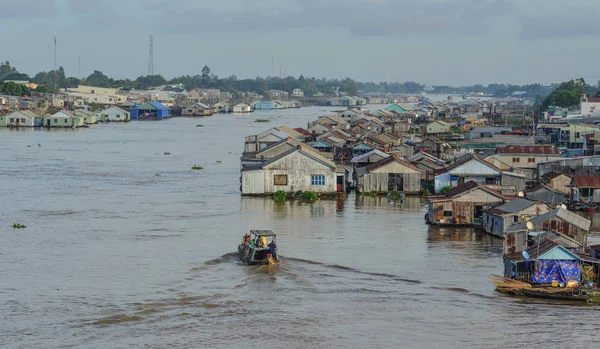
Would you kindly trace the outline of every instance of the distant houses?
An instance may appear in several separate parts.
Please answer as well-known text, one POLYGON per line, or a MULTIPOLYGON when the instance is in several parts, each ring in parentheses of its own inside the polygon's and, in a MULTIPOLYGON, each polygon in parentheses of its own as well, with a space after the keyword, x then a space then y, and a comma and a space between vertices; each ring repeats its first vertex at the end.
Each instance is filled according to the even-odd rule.
POLYGON ((82 127, 85 125, 84 121, 84 117, 74 115, 67 111, 59 111, 49 116, 46 116, 43 118, 44 126, 52 128, 63 128, 68 127, 73 128, 82 127))

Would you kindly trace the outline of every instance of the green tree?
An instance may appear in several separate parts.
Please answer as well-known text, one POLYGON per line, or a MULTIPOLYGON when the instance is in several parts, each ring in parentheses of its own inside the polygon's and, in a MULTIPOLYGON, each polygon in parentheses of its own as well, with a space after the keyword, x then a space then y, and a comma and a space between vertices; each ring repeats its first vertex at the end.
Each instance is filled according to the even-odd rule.
POLYGON ((203 81, 208 82, 210 79, 211 70, 210 69, 206 64, 202 69, 202 73, 201 77, 203 81))
POLYGON ((578 78, 580 79, 571 80, 561 83, 558 87, 547 96, 542 104, 542 108, 546 109, 552 106, 566 108, 578 105, 581 97, 587 94, 587 84, 583 78, 578 78))
POLYGON ((93 73, 88 76, 84 81, 85 85, 88 85, 98 87, 106 87, 104 88, 112 87, 114 81, 110 78, 101 72, 94 69, 93 73))

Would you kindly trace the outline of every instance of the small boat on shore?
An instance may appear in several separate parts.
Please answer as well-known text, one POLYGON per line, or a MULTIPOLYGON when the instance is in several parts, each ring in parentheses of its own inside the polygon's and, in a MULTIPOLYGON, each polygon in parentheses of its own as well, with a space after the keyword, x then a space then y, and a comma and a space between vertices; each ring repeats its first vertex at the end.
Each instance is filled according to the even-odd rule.
POLYGON ((270 230, 252 230, 250 233, 245 235, 241 243, 238 247, 238 256, 242 262, 248 265, 271 265, 278 264, 279 260, 276 243, 276 234, 270 230))

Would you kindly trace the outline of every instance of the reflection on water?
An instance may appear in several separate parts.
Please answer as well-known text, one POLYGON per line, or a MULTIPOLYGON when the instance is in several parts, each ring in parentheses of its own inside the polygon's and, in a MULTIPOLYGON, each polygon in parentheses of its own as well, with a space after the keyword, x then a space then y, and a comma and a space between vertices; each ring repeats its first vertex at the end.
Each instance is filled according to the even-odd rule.
POLYGON ((262 112, 249 116, 221 115, 202 119, 203 128, 194 127, 200 120, 183 118, 163 121, 100 125, 83 130, 33 131, 0 130, 0 210, 5 218, 0 224, 0 329, 0 347, 66 347, 89 348, 123 347, 148 348, 185 347, 379 348, 478 348, 533 347, 553 337, 553 344, 583 347, 593 338, 595 309, 525 303, 494 293, 487 274, 502 272, 502 241, 470 229, 450 229, 425 226, 420 198, 408 196, 403 203, 390 203, 383 197, 361 197, 351 193, 346 200, 294 201, 278 204, 267 198, 241 198, 239 194, 239 158, 245 136, 278 124, 299 127, 323 112, 320 108, 304 108, 292 111, 262 112), (244 233, 251 229, 270 229, 277 232, 281 264, 275 268, 251 267, 239 263, 234 252, 244 233), (268 126, 252 122, 257 117, 273 120, 268 126), (26 224, 26 230, 12 230, 12 221, 26 224), (203 165, 204 171, 191 171, 192 164, 203 165))

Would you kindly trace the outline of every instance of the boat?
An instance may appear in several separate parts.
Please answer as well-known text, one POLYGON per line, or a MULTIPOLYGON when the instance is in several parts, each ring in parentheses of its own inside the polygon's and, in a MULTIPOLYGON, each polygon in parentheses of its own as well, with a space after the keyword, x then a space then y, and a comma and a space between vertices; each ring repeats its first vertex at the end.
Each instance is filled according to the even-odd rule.
POLYGON ((595 212, 596 210, 596 206, 584 206, 583 209, 584 212, 595 212))
POLYGON ((251 230, 249 234, 246 234, 243 241, 238 247, 238 256, 242 262, 248 265, 273 265, 279 263, 279 259, 276 244, 276 234, 270 230, 251 230), (271 243, 275 246, 271 247, 271 243))
POLYGON ((530 284, 497 275, 490 274, 490 280, 496 287, 496 291, 509 295, 562 301, 577 302, 588 304, 600 304, 600 292, 594 288, 588 287, 557 287, 541 286, 535 287, 530 284))

